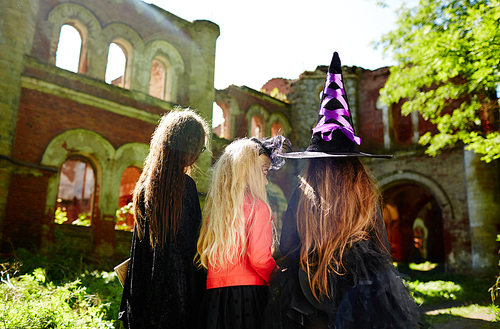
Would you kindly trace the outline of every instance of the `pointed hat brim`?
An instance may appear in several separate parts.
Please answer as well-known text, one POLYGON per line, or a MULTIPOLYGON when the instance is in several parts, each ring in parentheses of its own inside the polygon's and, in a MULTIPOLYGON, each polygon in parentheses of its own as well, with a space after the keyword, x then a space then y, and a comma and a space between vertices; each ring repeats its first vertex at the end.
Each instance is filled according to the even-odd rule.
POLYGON ((392 155, 379 155, 360 152, 358 146, 362 140, 355 134, 353 122, 347 97, 344 87, 341 62, 338 53, 334 52, 331 62, 328 69, 325 85, 320 103, 320 108, 316 125, 312 130, 313 134, 309 143, 309 147, 304 152, 297 152, 283 153, 278 156, 291 159, 313 158, 342 157, 363 157, 386 158, 392 158, 392 155))
POLYGON ((302 152, 293 152, 278 154, 279 158, 280 157, 291 159, 302 159, 321 158, 334 157, 338 158, 351 157, 361 157, 382 158, 392 158, 394 155, 379 155, 366 153, 362 152, 356 153, 347 153, 343 154, 339 153, 332 153, 312 151, 304 151, 302 152))

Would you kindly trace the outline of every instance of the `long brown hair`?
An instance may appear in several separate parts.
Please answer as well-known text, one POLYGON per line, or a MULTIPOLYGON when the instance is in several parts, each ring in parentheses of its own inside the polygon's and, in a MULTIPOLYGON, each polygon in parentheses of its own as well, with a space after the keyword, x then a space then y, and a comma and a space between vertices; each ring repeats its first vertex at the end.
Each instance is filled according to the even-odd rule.
POLYGON ((150 229, 149 240, 153 248, 157 245, 162 249, 167 240, 168 234, 171 229, 176 236, 183 205, 183 197, 185 185, 185 174, 189 173, 191 168, 204 148, 208 133, 208 128, 206 122, 192 110, 186 109, 182 110, 176 109, 163 116, 152 137, 150 145, 150 152, 146 158, 144 167, 133 194, 134 217, 136 224, 136 228, 140 239, 144 238, 144 221, 148 218, 150 229), (144 206, 144 214, 141 210, 142 201, 144 206))
MULTIPOLYGON (((301 177, 301 195, 298 205, 298 229, 301 241, 300 264, 308 275, 310 286, 315 297, 319 299, 319 295, 329 295, 328 275, 330 271, 344 275, 343 260, 344 252, 356 242, 369 239, 375 223, 379 194, 373 180, 357 157, 350 158, 325 158, 311 159, 306 166, 301 177)), ((375 243, 382 247, 383 245, 378 236, 375 243)))

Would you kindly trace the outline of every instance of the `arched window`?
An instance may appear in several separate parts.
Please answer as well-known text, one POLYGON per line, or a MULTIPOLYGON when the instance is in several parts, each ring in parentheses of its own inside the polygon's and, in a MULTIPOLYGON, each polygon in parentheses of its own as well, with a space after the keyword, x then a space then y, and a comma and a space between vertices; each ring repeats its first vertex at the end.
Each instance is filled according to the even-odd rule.
POLYGON ((225 110, 221 107, 214 101, 213 108, 212 125, 214 133, 221 138, 230 139, 230 118, 228 114, 229 110, 225 110))
POLYGON ((154 97, 167 101, 171 101, 172 97, 171 94, 172 90, 171 81, 171 64, 166 58, 161 56, 158 56, 153 59, 152 63, 149 90, 149 94, 154 97))
POLYGON ((264 137, 265 131, 264 129, 265 127, 264 119, 261 116, 255 115, 251 117, 251 136, 254 137, 259 138, 259 139, 264 137))
POLYGON ((59 224, 70 224, 84 226, 90 226, 93 212, 95 184, 95 175, 92 167, 84 158, 71 158, 64 162, 60 170, 60 178, 56 205, 55 222, 59 224))
POLYGON ((76 73, 80 73, 83 71, 80 66, 82 50, 82 37, 79 31, 74 27, 68 24, 66 24, 61 27, 61 29, 58 46, 57 47, 55 65, 60 68, 68 70, 76 73))
POLYGON ((136 184, 141 174, 141 172, 138 168, 134 167, 128 167, 123 173, 121 180, 120 187, 119 201, 118 205, 119 209, 117 212, 117 221, 114 229, 132 231, 134 226, 134 219, 133 219, 131 203, 133 198, 133 192, 136 184))
POLYGON ((127 60, 125 52, 119 45, 115 43, 110 43, 107 61, 107 65, 105 77, 105 81, 106 83, 115 85, 124 88, 124 81, 126 65, 127 60))
POLYGON ((283 135, 284 133, 284 129, 283 125, 280 121, 276 121, 272 124, 271 129, 271 136, 273 137, 277 135, 283 135))

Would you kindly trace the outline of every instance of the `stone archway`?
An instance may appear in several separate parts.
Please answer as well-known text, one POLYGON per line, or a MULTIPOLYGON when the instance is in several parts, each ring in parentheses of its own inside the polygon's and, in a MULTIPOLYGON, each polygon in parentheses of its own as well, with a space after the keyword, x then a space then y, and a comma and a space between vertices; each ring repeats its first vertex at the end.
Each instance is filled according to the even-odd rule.
POLYGON ((454 218, 450 200, 439 185, 431 179, 421 174, 413 172, 399 171, 386 176, 380 179, 379 184, 386 204, 385 209, 385 220, 389 239, 392 245, 392 254, 397 261, 406 262, 421 262, 426 260, 437 263, 447 262, 447 257, 450 252, 445 232, 445 224, 454 218))
POLYGON ((394 185, 384 191, 383 196, 385 204, 385 219, 388 236, 391 243, 391 253, 397 261, 408 263, 413 262, 420 263, 426 261, 430 261, 434 263, 444 263, 445 259, 444 246, 443 219, 442 212, 435 197, 423 186, 409 182, 401 182, 401 184, 394 185))

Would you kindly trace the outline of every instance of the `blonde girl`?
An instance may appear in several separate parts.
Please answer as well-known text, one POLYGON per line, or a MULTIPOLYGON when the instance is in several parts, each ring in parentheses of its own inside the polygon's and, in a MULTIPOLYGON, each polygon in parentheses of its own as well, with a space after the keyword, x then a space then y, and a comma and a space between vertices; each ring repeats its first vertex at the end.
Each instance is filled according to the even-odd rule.
POLYGON ((283 160, 275 157, 275 153, 279 152, 285 139, 280 136, 269 140, 262 141, 255 139, 239 139, 228 145, 214 166, 211 184, 207 197, 198 245, 198 259, 201 266, 207 269, 206 328, 230 329, 247 328, 260 328, 263 312, 267 299, 267 288, 270 276, 276 265, 271 253, 271 247, 273 242, 271 210, 266 196, 267 172, 271 169, 277 169, 283 164, 283 160))

